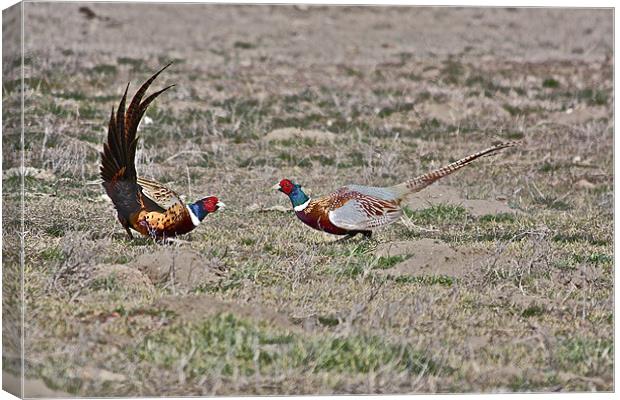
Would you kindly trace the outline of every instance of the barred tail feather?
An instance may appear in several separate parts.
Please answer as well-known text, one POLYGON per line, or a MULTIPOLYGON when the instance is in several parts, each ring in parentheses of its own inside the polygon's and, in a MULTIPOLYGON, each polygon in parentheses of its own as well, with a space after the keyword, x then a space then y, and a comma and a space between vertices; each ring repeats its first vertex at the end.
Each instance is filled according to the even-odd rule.
POLYGON ((404 195, 412 194, 421 190, 438 180, 458 170, 479 158, 496 152, 505 148, 518 146, 522 144, 520 141, 513 141, 509 142, 504 142, 468 156, 436 170, 411 179, 394 187, 395 191, 404 195))
POLYGON ((169 63, 146 81, 137 91, 127 109, 125 110, 127 98, 128 84, 116 112, 112 108, 108 128, 108 136, 101 157, 101 164, 100 171, 104 186, 108 190, 121 180, 135 183, 137 178, 135 166, 135 157, 137 141, 136 133, 138 125, 148 106, 154 99, 173 85, 167 87, 152 94, 142 101, 145 92, 158 75, 170 65, 169 63))
POLYGON ((135 165, 135 159, 137 139, 136 133, 138 125, 148 106, 157 96, 167 90, 170 86, 154 93, 142 101, 142 98, 151 83, 168 65, 154 75, 141 86, 126 109, 128 84, 116 112, 113 107, 109 120, 107 140, 104 144, 101 159, 100 172, 104 188, 118 211, 119 219, 125 228, 128 229, 131 216, 143 209, 163 211, 163 209, 147 197, 143 197, 137 182, 137 175, 135 165))

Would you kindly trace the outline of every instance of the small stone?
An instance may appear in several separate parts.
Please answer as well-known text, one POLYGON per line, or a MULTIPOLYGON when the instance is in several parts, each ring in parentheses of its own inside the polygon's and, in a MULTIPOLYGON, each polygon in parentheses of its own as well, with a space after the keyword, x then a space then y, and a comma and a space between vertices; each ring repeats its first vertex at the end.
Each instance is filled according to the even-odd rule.
POLYGON ((578 189, 587 190, 593 189, 597 186, 585 179, 580 179, 580 180, 576 182, 574 186, 578 189))
POLYGON ((256 203, 254 203, 248 207, 247 210, 247 211, 252 212, 259 211, 261 208, 261 206, 256 203))
POLYGON ((86 367, 82 368, 80 375, 82 379, 102 382, 109 381, 118 381, 116 382, 124 381, 127 379, 125 375, 98 368, 92 367, 86 367))
POLYGON ((326 141, 331 142, 335 140, 336 136, 334 133, 328 131, 312 130, 308 130, 291 127, 286 128, 279 128, 268 133, 263 139, 266 141, 279 141, 293 139, 307 139, 319 141, 326 141))

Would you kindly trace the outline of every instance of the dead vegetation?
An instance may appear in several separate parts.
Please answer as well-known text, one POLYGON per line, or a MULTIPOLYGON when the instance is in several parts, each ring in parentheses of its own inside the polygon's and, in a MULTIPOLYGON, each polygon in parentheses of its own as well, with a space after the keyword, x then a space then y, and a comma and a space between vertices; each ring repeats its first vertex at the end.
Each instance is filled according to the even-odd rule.
MULTIPOLYGON (((81 12, 78 5, 27 4, 28 36, 26 66, 25 221, 26 376, 63 392, 84 396, 545 391, 610 391, 613 387, 613 153, 611 11, 601 10, 374 8, 168 6, 96 4, 81 12), (180 243, 163 246, 143 237, 129 242, 98 182, 98 152, 105 135, 105 120, 129 79, 133 87, 171 58, 176 62, 156 83, 178 85, 152 106, 140 129, 137 172, 167 184, 192 199, 217 193, 228 205, 180 243), (481 161, 412 198, 402 222, 379 232, 373 240, 333 244, 334 238, 308 229, 286 211, 289 203, 268 188, 285 176, 301 182, 311 195, 324 193, 346 183, 389 185, 442 165, 501 140, 524 140, 524 146, 481 161), (555 29, 547 42, 538 41, 545 29, 555 29), (180 10, 169 25, 169 7, 180 10), (571 37, 571 49, 561 38, 571 37)), ((3 114, 4 260, 15 267, 17 242, 6 234, 18 230, 19 160, 19 134, 14 113, 3 114)), ((17 110, 18 81, 3 81, 4 109, 17 110)), ((4 365, 12 369, 17 356, 8 354, 4 365)), ((5 276, 13 283, 17 269, 5 269, 5 276)), ((4 297, 5 310, 16 303, 4 297)))

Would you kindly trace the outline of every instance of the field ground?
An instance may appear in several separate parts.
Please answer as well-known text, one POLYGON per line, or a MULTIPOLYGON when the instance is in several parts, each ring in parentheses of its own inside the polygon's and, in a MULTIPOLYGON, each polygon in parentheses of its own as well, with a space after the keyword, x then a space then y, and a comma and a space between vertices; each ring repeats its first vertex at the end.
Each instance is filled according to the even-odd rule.
MULTIPOLYGON (((88 4, 26 3, 25 220, 26 377, 53 390, 84 396, 456 392, 613 390, 613 95, 612 10, 304 7, 88 4), (153 87, 177 84, 151 106, 140 132, 138 171, 194 198, 216 193, 228 205, 176 245, 161 245, 146 239, 127 240, 98 181, 98 162, 110 109, 116 105, 128 80, 131 91, 167 61, 175 61, 153 87), (288 199, 268 188, 285 176, 297 180, 315 196, 347 183, 392 185, 503 140, 522 140, 524 145, 476 163, 410 199, 404 220, 378 232, 373 239, 334 243, 336 238, 308 229, 290 213, 288 199)), ((4 370, 15 373, 20 363, 15 334, 15 289, 19 219, 19 63, 5 56, 3 89, 4 287, 4 370)))

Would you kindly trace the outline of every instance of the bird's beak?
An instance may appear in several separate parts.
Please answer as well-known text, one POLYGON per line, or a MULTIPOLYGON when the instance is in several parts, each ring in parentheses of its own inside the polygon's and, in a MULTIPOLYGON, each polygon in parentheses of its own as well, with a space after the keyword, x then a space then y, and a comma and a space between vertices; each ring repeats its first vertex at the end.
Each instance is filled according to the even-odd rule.
POLYGON ((226 205, 224 205, 226 204, 220 201, 219 200, 216 204, 217 207, 220 208, 225 208, 226 205))
POLYGON ((279 183, 277 184, 274 185, 274 187, 273 185, 271 189, 276 190, 281 190, 281 187, 279 183))

